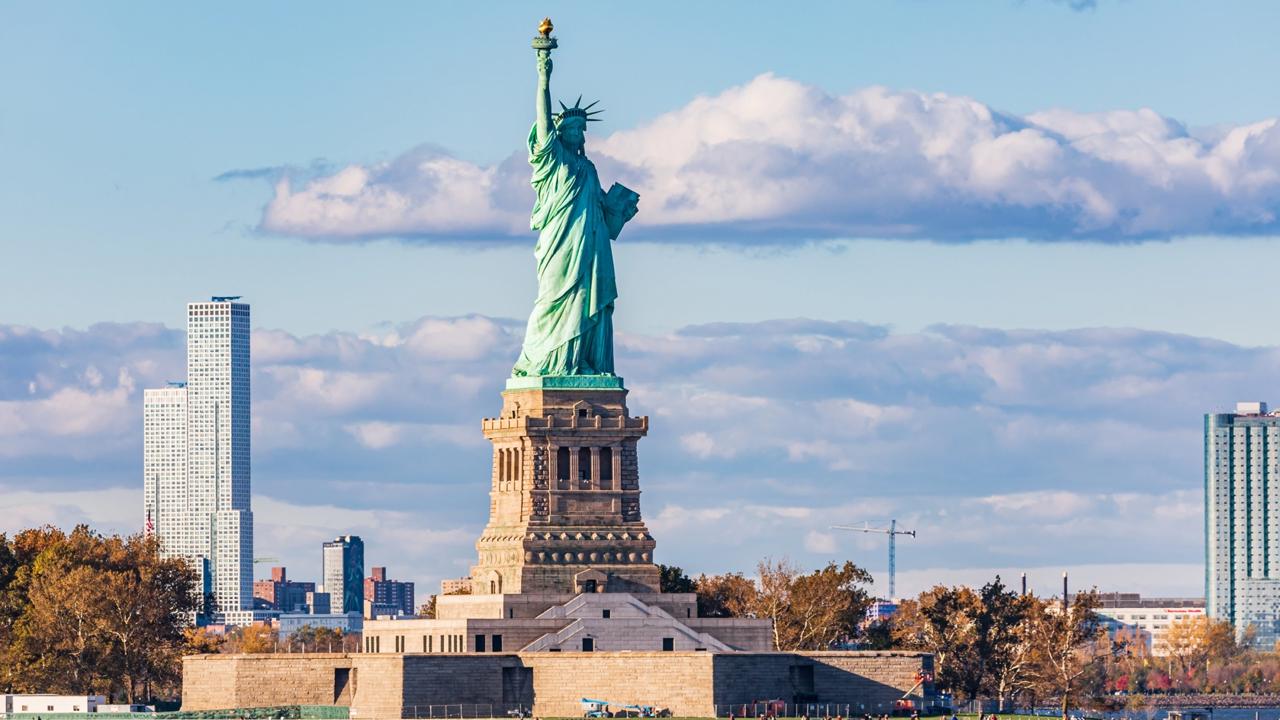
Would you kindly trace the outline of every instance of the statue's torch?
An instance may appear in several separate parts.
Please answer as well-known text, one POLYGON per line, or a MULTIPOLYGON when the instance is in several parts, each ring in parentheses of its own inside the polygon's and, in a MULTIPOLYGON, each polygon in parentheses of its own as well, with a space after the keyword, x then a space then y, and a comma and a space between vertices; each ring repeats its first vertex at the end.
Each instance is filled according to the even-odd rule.
POLYGON ((540 51, 549 51, 558 47, 557 39, 551 36, 554 27, 549 17, 543 19, 538 28, 539 35, 534 37, 531 44, 533 49, 540 51))

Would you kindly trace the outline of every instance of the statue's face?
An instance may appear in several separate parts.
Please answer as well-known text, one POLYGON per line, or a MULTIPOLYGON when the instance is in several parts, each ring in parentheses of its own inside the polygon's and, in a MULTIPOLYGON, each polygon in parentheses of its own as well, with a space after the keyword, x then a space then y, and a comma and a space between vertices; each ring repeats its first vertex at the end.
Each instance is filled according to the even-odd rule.
POLYGON ((561 123, 560 134, 562 141, 568 149, 576 151, 582 148, 585 142, 585 123, 574 121, 561 123))

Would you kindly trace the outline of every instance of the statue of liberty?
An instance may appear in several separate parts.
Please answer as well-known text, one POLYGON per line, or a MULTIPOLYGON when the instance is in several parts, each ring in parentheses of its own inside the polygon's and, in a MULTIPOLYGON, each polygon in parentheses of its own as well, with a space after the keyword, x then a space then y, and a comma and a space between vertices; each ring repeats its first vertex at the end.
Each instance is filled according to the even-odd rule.
POLYGON ((551 49, 556 47, 549 18, 539 28, 542 36, 534 39, 538 76, 535 121, 527 139, 536 199, 531 216, 531 229, 540 233, 535 248, 539 292, 529 319, 521 353, 511 373, 517 377, 614 375, 612 315, 617 294, 611 242, 636 212, 638 195, 616 183, 607 194, 602 190, 595 167, 584 152, 586 124, 593 120, 592 104, 582 108, 580 98, 571 108, 560 102, 561 111, 553 115, 549 83, 552 70, 551 49))

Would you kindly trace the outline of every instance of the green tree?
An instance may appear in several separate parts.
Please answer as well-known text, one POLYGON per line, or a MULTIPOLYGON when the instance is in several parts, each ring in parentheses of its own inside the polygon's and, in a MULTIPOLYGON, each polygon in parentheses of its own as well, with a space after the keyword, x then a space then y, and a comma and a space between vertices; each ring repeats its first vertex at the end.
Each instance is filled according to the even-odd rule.
POLYGON ((660 575, 660 593, 691 593, 696 592, 696 584, 680 567, 658 564, 660 575))
POLYGON ((974 618, 975 643, 973 655, 976 662, 971 678, 965 679, 969 697, 985 692, 997 696, 999 709, 1003 712, 1005 699, 1017 688, 1021 687, 1029 671, 1031 653, 1025 625, 1029 603, 1027 599, 1008 589, 997 575, 994 580, 983 586, 978 595, 978 606, 974 618))

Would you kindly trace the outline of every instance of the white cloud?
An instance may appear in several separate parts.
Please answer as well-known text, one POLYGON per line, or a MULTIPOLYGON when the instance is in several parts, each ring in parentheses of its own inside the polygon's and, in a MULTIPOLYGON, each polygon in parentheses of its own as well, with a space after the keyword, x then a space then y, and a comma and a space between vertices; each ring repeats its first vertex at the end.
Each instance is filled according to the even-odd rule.
MULTIPOLYGON (((948 240, 1018 237, 1048 240, 1128 241, 1210 233, 1264 235, 1280 232, 1280 126, 1274 118, 1201 137, 1150 109, 1083 113, 1058 108, 1021 117, 997 111, 972 98, 870 87, 839 96, 791 79, 765 74, 713 96, 700 96, 639 126, 589 141, 588 151, 600 167, 605 184, 617 179, 641 192, 641 210, 627 236, 633 239, 766 243, 841 237, 930 238, 948 240)), ((495 166, 481 167, 422 146, 386 163, 348 166, 307 181, 279 180, 260 224, 270 232, 326 239, 410 238, 425 241, 488 240, 527 236, 531 196, 522 150, 495 166)))
MULTIPOLYGON (((986 568, 1138 562, 1195 563, 1202 555, 1199 523, 1202 488, 1201 415, 1280 384, 1280 351, 1142 330, 1012 331, 946 326, 909 334, 858 323, 783 320, 693 327, 659 337, 619 335, 627 356, 630 411, 652 416, 649 435, 639 445, 644 514, 658 540, 660 560, 698 571, 749 570, 760 557, 790 555, 810 565, 843 556, 882 573, 886 548, 881 537, 827 531, 829 525, 896 520, 920 535, 899 542, 901 568, 986 568)), ((490 454, 478 422, 497 413, 502 385, 519 345, 519 322, 485 318, 423 319, 360 336, 344 332, 298 337, 281 331, 254 332, 253 481, 262 555, 294 554, 303 567, 316 561, 312 540, 364 528, 394 557, 399 539, 440 546, 405 550, 405 575, 425 579, 464 571, 487 510, 490 454), (428 337, 426 354, 409 339, 428 337)), ((137 529, 140 500, 95 495, 140 486, 141 391, 182 377, 183 334, 140 323, 51 332, 0 327, 0 514, 20 526, 88 521, 100 526, 115 512, 123 529, 137 529)))
POLYGON ((834 535, 827 533, 810 530, 805 536, 804 549, 812 553, 819 554, 831 554, 836 552, 837 546, 834 535))

